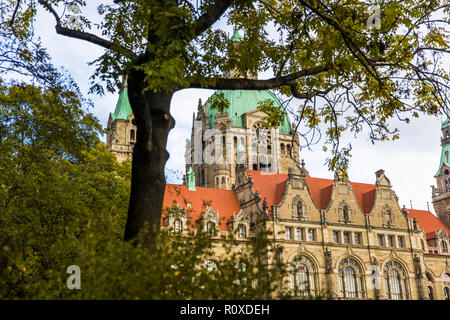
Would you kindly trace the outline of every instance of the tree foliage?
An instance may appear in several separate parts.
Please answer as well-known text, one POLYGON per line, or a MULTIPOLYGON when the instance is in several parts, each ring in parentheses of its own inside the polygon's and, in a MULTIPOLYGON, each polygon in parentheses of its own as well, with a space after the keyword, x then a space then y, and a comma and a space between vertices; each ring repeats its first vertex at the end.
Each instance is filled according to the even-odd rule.
MULTIPOLYGON (((298 132, 308 144, 323 129, 326 137, 324 150, 330 151, 328 166, 332 170, 346 173, 351 146, 341 146, 340 142, 345 131, 357 134, 368 131, 371 141, 397 139, 400 133, 390 124, 394 118, 405 121, 423 114, 447 113, 449 101, 449 72, 448 68, 450 6, 446 0, 421 1, 417 0, 396 1, 392 0, 206 0, 201 2, 184 0, 118 0, 98 6, 99 21, 90 22, 82 11, 87 2, 80 0, 24 0, 3 2, 0 9, 2 15, 1 32, 26 47, 33 35, 36 13, 42 9, 52 16, 57 34, 89 42, 105 48, 105 53, 92 62, 96 67, 92 85, 93 92, 115 91, 121 75, 128 74, 130 98, 138 129, 132 177, 132 197, 130 201, 130 226, 136 231, 143 221, 158 222, 164 187, 164 166, 168 156, 166 150, 167 135, 175 123, 169 112, 173 92, 187 88, 275 90, 291 99, 300 100, 299 107, 292 111, 298 132), (231 43, 217 22, 239 25, 245 36, 239 43, 231 43), (150 187, 137 178, 146 172, 150 175, 144 179, 161 182, 150 187), (152 193, 158 208, 150 209, 145 201, 152 193), (266 79, 252 79, 248 74, 267 73, 266 79), (147 166, 150 158, 154 166, 147 166), (138 190, 147 190, 138 196, 138 190), (222 76, 233 73, 233 77, 222 76)), ((17 61, 28 61, 31 50, 6 51, 17 61)), ((267 119, 275 123, 278 115, 272 114, 267 119)), ((0 62, 6 69, 11 62, 0 62)), ((130 238, 136 233, 130 230, 130 238)))

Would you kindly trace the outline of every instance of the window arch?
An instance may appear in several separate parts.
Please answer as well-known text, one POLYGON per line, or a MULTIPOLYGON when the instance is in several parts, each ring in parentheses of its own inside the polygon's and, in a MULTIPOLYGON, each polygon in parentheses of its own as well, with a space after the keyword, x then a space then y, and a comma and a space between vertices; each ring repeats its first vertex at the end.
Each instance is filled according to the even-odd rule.
POLYGON ((134 141, 135 139, 135 130, 133 129, 131 129, 130 134, 130 140, 134 141))
POLYGON ((445 240, 442 240, 441 243, 441 248, 443 253, 448 253, 448 248, 447 244, 445 240))
POLYGON ((293 272, 291 274, 291 289, 293 289, 296 294, 303 296, 315 296, 317 288, 316 285, 316 270, 312 261, 308 257, 304 256, 300 256, 295 258, 292 263, 293 272))
POLYGON ((405 271, 403 267, 399 263, 395 261, 391 261, 386 264, 383 270, 383 273, 387 298, 393 300, 408 300, 408 295, 407 280, 405 271))
POLYGON ((363 274, 360 266, 354 259, 350 258, 346 258, 341 261, 338 268, 339 274, 340 296, 343 298, 364 298, 365 292, 363 284, 363 274))

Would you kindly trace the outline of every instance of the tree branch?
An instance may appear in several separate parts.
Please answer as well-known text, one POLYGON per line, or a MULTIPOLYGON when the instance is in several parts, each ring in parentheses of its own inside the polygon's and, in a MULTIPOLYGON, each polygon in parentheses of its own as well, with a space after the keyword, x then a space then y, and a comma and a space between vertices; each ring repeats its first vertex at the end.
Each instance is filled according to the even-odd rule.
MULTIPOLYGON (((48 10, 55 17, 56 23, 55 29, 58 34, 78 39, 87 41, 105 48, 110 49, 113 47, 114 43, 110 41, 101 38, 91 33, 70 29, 62 26, 60 18, 54 8, 45 0, 38 0, 38 2, 48 10)), ((134 53, 120 45, 116 45, 133 55, 134 53)))
POLYGON ((320 73, 325 72, 331 69, 331 65, 326 65, 324 66, 319 66, 308 69, 301 70, 284 76, 276 77, 264 80, 245 79, 241 78, 234 79, 228 78, 219 78, 214 81, 211 79, 211 84, 203 85, 199 82, 192 82, 189 88, 196 88, 217 89, 215 90, 225 89, 236 90, 236 89, 259 90, 264 90, 271 89, 285 85, 293 85, 293 81, 299 78, 315 75, 320 73))
POLYGON ((235 0, 216 0, 215 4, 210 7, 203 15, 201 15, 195 23, 195 27, 194 31, 196 36, 200 35, 216 22, 231 5, 235 0))

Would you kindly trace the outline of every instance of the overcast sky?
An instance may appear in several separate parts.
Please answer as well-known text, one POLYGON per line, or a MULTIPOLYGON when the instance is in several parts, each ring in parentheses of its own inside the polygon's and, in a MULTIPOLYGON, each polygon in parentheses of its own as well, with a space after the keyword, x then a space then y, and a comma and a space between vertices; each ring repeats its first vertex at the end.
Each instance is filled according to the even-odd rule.
MULTIPOLYGON (((393 142, 385 142, 372 145, 366 135, 351 141, 353 148, 349 171, 350 181, 375 184, 375 172, 379 169, 384 169, 386 175, 390 180, 394 190, 399 198, 399 205, 410 208, 410 200, 414 209, 427 209, 427 201, 432 212, 434 211, 431 201, 431 185, 435 184, 434 175, 438 169, 441 149, 440 144, 440 119, 429 116, 423 116, 419 119, 414 119, 407 125, 399 122, 400 139, 393 142)), ((63 67, 72 75, 79 85, 83 93, 94 102, 94 109, 90 110, 100 121, 102 125, 106 128, 109 112, 113 112, 118 98, 118 93, 102 96, 88 95, 89 79, 95 69, 86 64, 102 54, 103 50, 99 47, 86 42, 57 35, 54 29, 53 17, 46 13, 41 13, 39 17, 37 30, 55 65, 63 67)), ((190 138, 190 134, 192 119, 192 113, 196 111, 199 97, 204 102, 214 92, 210 90, 190 89, 177 92, 172 99, 171 112, 176 121, 176 127, 169 133, 168 148, 170 158, 167 163, 166 168, 184 171, 184 151, 185 139, 190 138)), ((300 157, 305 160, 307 169, 312 177, 316 177, 333 179, 333 173, 329 172, 325 164, 325 160, 329 155, 322 151, 323 144, 319 143, 310 150, 301 150, 300 157)), ((98 1, 90 1, 87 10, 88 15, 95 16, 95 5, 98 1)), ((222 24, 219 26, 231 34, 233 27, 222 24)))

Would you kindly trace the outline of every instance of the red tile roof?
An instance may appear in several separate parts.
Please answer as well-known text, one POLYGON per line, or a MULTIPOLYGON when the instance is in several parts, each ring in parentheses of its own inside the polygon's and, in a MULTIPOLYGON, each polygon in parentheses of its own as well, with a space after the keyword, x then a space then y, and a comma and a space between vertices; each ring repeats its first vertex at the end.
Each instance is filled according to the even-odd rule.
POLYGON ((355 183, 351 182, 352 188, 355 196, 360 208, 361 208, 364 213, 369 214, 371 211, 373 207, 375 201, 376 189, 376 185, 360 183, 355 183))
POLYGON ((261 207, 264 197, 266 197, 269 210, 272 205, 278 205, 281 201, 286 188, 288 174, 282 174, 250 170, 247 170, 247 177, 250 173, 254 183, 254 191, 258 190, 260 194, 261 198, 261 207))
POLYGON ((441 228, 445 231, 450 235, 450 229, 447 228, 434 214, 429 211, 423 210, 407 209, 408 213, 409 213, 409 217, 413 219, 416 218, 420 226, 424 231, 426 233, 427 239, 431 239, 435 236, 435 232, 441 229, 441 228))
MULTIPOLYGON (((262 201, 266 196, 269 208, 272 205, 278 205, 281 201, 285 192, 288 175, 286 174, 280 174, 250 170, 247 170, 247 175, 251 173, 254 183, 254 189, 259 191, 262 201)), ((333 185, 334 181, 329 179, 305 177, 312 198, 317 207, 321 210, 325 210, 330 203, 333 185)), ((364 213, 369 214, 374 204, 376 191, 376 185, 360 183, 351 183, 357 202, 364 213)))
POLYGON ((238 213, 241 209, 234 191, 230 190, 217 189, 213 188, 196 187, 196 191, 190 191, 186 185, 181 185, 167 184, 166 187, 164 196, 163 207, 169 207, 178 204, 189 211, 188 215, 190 216, 193 223, 201 217, 202 212, 206 211, 208 206, 212 207, 213 210, 219 214, 221 231, 228 231, 226 223, 230 220, 234 213, 238 213), (187 209, 187 203, 191 203, 191 208, 187 209))
POLYGON ((305 177, 307 183, 309 191, 312 198, 318 209, 325 210, 328 206, 330 202, 331 198, 332 190, 334 181, 329 179, 314 178, 310 177, 305 177))

